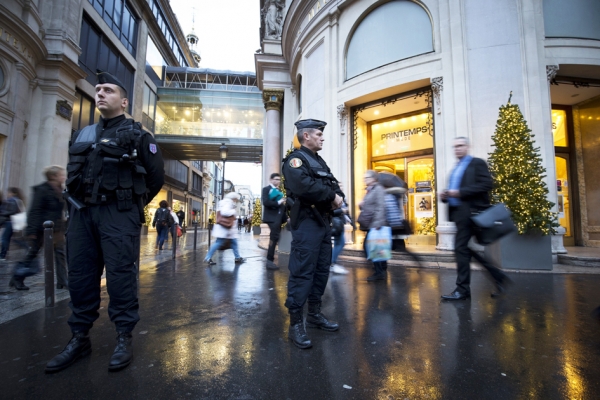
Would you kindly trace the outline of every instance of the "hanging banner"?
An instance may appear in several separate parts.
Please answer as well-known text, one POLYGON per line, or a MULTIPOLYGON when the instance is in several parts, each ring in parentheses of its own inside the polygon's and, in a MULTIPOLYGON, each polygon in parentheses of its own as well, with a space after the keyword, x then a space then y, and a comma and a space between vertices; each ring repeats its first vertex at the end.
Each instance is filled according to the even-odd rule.
POLYGON ((400 117, 393 120, 371 125, 371 139, 372 157, 378 157, 393 154, 433 148, 433 138, 428 125, 427 120, 428 112, 423 114, 407 117, 400 117))

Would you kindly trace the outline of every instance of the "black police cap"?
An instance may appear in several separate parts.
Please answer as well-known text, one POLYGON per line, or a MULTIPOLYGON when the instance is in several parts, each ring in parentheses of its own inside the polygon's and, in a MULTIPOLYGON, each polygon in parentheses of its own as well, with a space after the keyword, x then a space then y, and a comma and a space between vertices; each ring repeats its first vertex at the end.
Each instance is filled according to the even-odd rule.
POLYGON ((107 83, 116 85, 123 89, 124 93, 127 94, 127 90, 122 82, 116 77, 108 72, 97 69, 97 83, 100 84, 105 84, 107 83))
POLYGON ((315 129, 320 130, 322 133, 327 123, 323 121, 311 119, 304 119, 306 120, 302 120, 295 122, 295 125, 298 130, 303 129, 315 129))

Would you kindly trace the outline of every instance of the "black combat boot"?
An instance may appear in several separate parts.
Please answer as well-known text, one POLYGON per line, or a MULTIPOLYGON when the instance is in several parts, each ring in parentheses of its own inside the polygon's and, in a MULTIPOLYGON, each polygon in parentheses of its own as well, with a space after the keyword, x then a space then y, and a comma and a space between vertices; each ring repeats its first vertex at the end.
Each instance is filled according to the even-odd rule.
POLYGON ((87 332, 74 332, 73 336, 64 349, 47 363, 45 370, 46 373, 52 373, 60 371, 72 365, 75 361, 88 355, 91 353, 91 342, 87 332))
POLYGON ((321 305, 320 301, 317 303, 308 303, 308 315, 306 321, 307 327, 314 328, 318 328, 327 331, 336 331, 339 329, 339 325, 337 323, 329 321, 320 311, 321 305))
POLYGON ((117 345, 110 360, 109 365, 109 371, 116 371, 124 368, 128 366, 131 362, 133 358, 132 340, 132 336, 131 332, 118 332, 117 341, 117 345))
POLYGON ((302 349, 306 349, 312 347, 312 344, 306 333, 303 322, 302 311, 300 310, 296 312, 290 312, 290 325, 289 329, 288 338, 298 347, 302 349))

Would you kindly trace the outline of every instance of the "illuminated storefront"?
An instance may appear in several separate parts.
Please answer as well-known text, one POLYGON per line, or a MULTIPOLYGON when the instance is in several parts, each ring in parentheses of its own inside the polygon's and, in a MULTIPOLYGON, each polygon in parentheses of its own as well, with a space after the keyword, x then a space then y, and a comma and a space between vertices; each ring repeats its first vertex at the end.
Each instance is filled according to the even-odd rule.
MULTIPOLYGON (((262 20, 261 50, 255 55, 259 88, 275 97, 281 108, 273 111, 282 128, 274 133, 266 126, 265 136, 278 143, 283 155, 292 141, 293 123, 299 119, 312 118, 326 121, 325 142, 321 155, 344 186, 354 217, 358 216, 358 204, 364 196, 363 173, 368 169, 391 172, 405 180, 409 187, 407 215, 417 233, 411 240, 424 244, 435 244, 438 250, 453 250, 455 227, 448 217, 448 207, 437 204, 436 193, 448 186, 448 177, 457 162, 451 147, 456 136, 468 137, 472 156, 487 159, 493 148, 492 137, 501 107, 512 93, 512 104, 518 104, 532 132, 546 173, 544 178, 561 225, 565 229, 564 244, 600 247, 600 212, 593 207, 599 200, 600 175, 592 163, 600 157, 597 149, 600 94, 600 27, 585 16, 596 10, 588 0, 536 2, 539 12, 531 13, 501 2, 442 2, 438 0, 349 0, 341 2, 322 0, 301 1, 293 0, 280 9, 281 29, 273 29, 273 21, 262 20)), ((265 153, 265 165, 278 166, 278 151, 265 153)), ((553 252, 563 252, 562 240, 556 239, 553 252)), ((269 4, 269 0, 261 0, 261 9, 269 4)))

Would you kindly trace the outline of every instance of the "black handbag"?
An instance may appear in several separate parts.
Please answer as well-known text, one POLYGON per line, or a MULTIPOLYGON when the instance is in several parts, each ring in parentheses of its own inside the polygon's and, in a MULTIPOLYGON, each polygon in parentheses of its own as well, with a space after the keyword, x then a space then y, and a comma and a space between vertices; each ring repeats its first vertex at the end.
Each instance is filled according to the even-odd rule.
POLYGON ((515 225, 511 218, 511 214, 506 205, 501 202, 486 209, 471 217, 472 222, 475 226, 475 236, 479 244, 486 245, 491 243, 517 230, 515 225))

